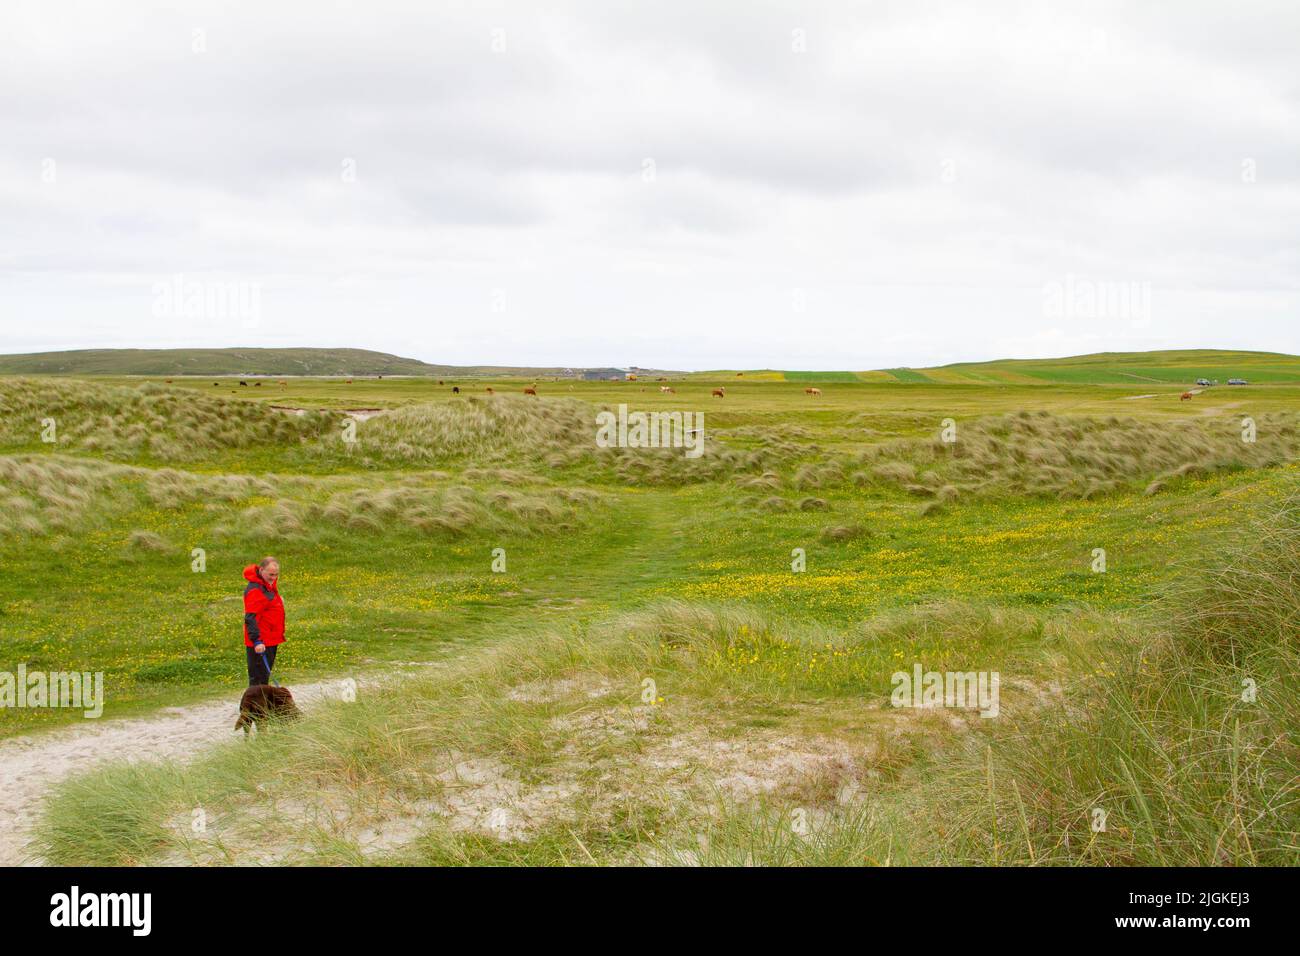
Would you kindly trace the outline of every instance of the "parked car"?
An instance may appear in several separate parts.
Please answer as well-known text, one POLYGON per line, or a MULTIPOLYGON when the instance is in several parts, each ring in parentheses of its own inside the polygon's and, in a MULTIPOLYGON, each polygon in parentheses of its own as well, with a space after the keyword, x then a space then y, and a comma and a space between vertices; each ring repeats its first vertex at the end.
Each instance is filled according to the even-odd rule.
POLYGON ((1197 386, 1204 387, 1210 387, 1211 383, 1209 379, 1203 378, 1198 378, 1195 383, 1197 386))
POLYGON ((1227 383, 1229 385, 1246 385, 1249 383, 1245 380, 1240 378, 1230 378, 1227 383))

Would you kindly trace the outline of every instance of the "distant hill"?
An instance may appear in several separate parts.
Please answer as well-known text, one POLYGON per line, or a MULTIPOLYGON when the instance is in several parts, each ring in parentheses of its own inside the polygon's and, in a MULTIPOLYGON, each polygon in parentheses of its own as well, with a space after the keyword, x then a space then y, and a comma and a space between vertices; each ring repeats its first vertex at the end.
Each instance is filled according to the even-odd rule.
POLYGON ((1200 377, 1224 382, 1236 376, 1257 383, 1279 383, 1300 382, 1300 357, 1283 353, 1227 350, 1166 350, 1142 352, 1107 352, 1051 359, 1006 359, 983 362, 971 362, 924 368, 900 368, 858 373, 859 378, 869 381, 924 382, 946 384, 1190 384, 1200 377))
POLYGON ((784 381, 818 384, 846 383, 855 381, 915 384, 1145 384, 1187 385, 1202 377, 1224 383, 1230 378, 1243 378, 1256 383, 1300 383, 1300 356, 1273 352, 1198 349, 1137 352, 1107 352, 1048 359, 1005 359, 914 368, 904 367, 866 371, 735 369, 691 373, 692 379, 741 378, 751 381, 784 381))
MULTIPOLYGON (((0 374, 39 375, 199 375, 203 376, 250 375, 370 376, 374 375, 520 377, 583 377, 584 368, 437 365, 385 353, 361 349, 269 348, 225 348, 221 349, 103 349, 0 355, 0 374)), ((623 374, 617 369, 601 370, 600 377, 623 374)), ((641 369, 640 374, 680 374, 641 369)))
POLYGON ((228 348, 222 349, 103 349, 0 355, 0 372, 12 374, 155 375, 235 375, 375 375, 380 374, 429 375, 445 373, 447 367, 431 365, 418 360, 361 349, 267 348, 228 348))
POLYGON ((1188 384, 1201 377, 1226 383, 1227 378, 1240 377, 1258 383, 1281 382, 1300 382, 1300 356, 1271 352, 1220 350, 1167 350, 1129 353, 1107 352, 1053 359, 1006 359, 988 362, 952 364, 940 367, 907 371, 936 382, 1043 382, 1063 384, 1188 384))

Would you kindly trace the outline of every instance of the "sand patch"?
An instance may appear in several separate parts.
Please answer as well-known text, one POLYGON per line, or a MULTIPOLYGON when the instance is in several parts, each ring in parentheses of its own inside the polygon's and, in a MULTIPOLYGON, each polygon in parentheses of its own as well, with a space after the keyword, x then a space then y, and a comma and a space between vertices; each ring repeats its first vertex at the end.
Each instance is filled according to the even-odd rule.
MULTIPOLYGON (((25 847, 43 799, 61 780, 111 762, 174 760, 184 762, 203 754, 210 745, 238 738, 233 728, 238 711, 238 692, 232 691, 229 698, 180 708, 167 708, 144 718, 87 720, 73 726, 0 741, 0 866, 40 863, 27 858, 25 847)), ((339 680, 292 686, 296 702, 305 709, 323 700, 339 698, 347 682, 339 680)))

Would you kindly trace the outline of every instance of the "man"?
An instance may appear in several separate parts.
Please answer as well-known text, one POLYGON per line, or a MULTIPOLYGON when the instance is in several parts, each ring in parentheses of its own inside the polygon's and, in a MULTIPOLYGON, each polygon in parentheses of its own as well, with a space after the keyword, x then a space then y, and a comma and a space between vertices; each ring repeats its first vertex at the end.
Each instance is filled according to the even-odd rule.
POLYGON ((244 577, 249 582, 244 593, 244 640, 250 686, 269 684, 277 648, 284 640, 285 615, 283 602, 278 591, 279 563, 274 557, 267 556, 258 563, 244 568, 244 577))

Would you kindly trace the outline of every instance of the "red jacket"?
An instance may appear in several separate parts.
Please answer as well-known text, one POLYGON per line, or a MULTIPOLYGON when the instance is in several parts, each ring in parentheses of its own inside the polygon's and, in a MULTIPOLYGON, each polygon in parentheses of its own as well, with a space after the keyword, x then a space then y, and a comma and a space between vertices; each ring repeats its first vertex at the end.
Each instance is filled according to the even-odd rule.
POLYGON ((246 647, 253 647, 260 642, 269 647, 284 643, 285 616, 284 605, 276 585, 268 585, 260 576, 258 566, 254 564, 244 568, 244 577, 249 583, 244 593, 244 642, 246 647))

